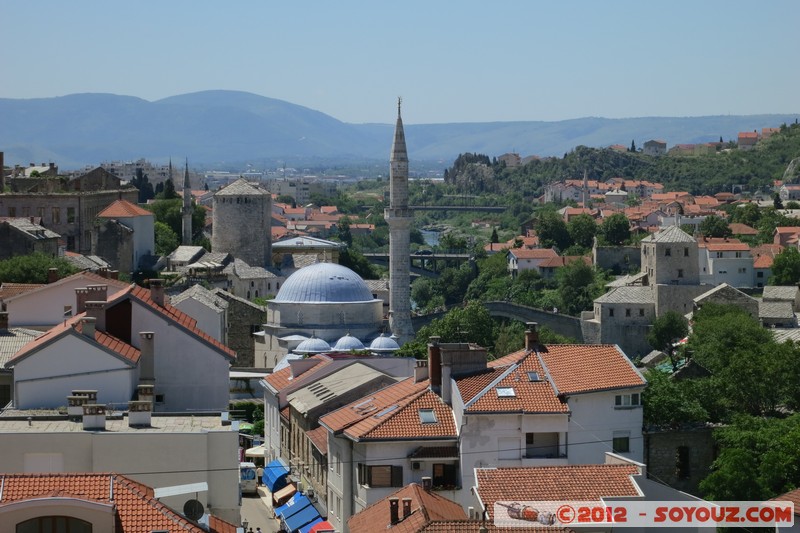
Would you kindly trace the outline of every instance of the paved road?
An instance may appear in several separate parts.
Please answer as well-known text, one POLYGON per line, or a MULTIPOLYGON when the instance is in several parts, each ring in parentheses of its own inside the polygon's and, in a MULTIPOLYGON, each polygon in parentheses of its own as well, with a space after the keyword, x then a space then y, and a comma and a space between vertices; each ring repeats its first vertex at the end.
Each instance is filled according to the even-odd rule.
POLYGON ((251 526, 254 532, 260 526, 263 533, 276 533, 279 529, 279 520, 272 518, 273 514, 269 502, 268 494, 263 488, 259 488, 259 497, 251 495, 243 496, 242 501, 242 510, 241 515, 243 520, 248 520, 248 532, 251 526))

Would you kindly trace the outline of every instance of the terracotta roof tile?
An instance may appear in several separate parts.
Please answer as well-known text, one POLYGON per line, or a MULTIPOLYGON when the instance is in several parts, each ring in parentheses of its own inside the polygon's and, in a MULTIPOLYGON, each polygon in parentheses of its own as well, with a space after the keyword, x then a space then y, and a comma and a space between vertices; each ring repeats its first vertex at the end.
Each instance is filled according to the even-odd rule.
POLYGON ((540 359, 546 367, 559 393, 564 394, 573 394, 603 390, 644 386, 646 382, 624 354, 613 345, 586 345, 564 344, 544 346, 539 352, 540 359))
MULTIPOLYGON (((0 505, 42 497, 53 497, 66 496, 106 504, 113 504, 116 508, 116 518, 123 533, 150 533, 155 530, 163 530, 171 532, 183 532, 202 533, 206 531, 201 527, 192 523, 154 498, 152 488, 120 475, 105 473, 66 473, 62 474, 0 474, 0 484, 3 488, 0 505), (113 493, 110 483, 113 477, 113 493)), ((211 533, 233 533, 235 529, 233 525, 216 517, 211 523, 211 533)))
POLYGON ((433 521, 446 520, 461 520, 466 518, 465 511, 461 505, 433 492, 427 492, 414 482, 369 506, 360 512, 350 517, 348 524, 351 533, 371 533, 378 531, 390 530, 394 533, 415 533, 422 530, 425 526, 433 521), (390 521, 389 498, 396 498, 400 500, 399 513, 402 517, 402 499, 411 498, 411 514, 396 524, 391 525, 390 521))
POLYGON ((730 242, 726 243, 709 243, 705 246, 710 251, 750 251, 750 248, 747 244, 739 242, 730 242))
POLYGON ((327 455, 328 445, 328 429, 322 426, 320 426, 315 429, 307 431, 306 430, 306 434, 313 444, 323 455, 327 455))
POLYGON ((774 258, 769 255, 762 255, 757 257, 754 261, 753 267, 755 268, 764 269, 771 268, 773 264, 774 258))
POLYGON ((487 533, 518 533, 522 532, 531 533, 561 533, 573 530, 554 527, 507 527, 496 526, 491 522, 480 520, 443 520, 441 521, 432 521, 417 531, 420 533, 478 533, 484 531, 487 533))
POLYGON ((730 223, 729 227, 733 235, 758 235, 759 231, 745 224, 741 223, 730 223))
POLYGON ((140 216, 154 216, 153 212, 144 209, 126 200, 120 199, 110 204, 97 215, 98 217, 109 218, 122 218, 140 216))
POLYGON ((518 248, 509 250, 509 252, 519 259, 545 259, 559 256, 553 249, 532 249, 518 248))
POLYGON ((420 458, 418 459, 443 458, 459 458, 459 451, 458 446, 421 446, 412 452, 408 457, 411 459, 420 458))
POLYGON ((402 439, 435 438, 453 439, 457 438, 457 431, 451 407, 444 403, 440 396, 426 388, 419 394, 397 403, 397 408, 381 416, 381 412, 391 409, 391 405, 384 409, 346 430, 345 434, 358 440, 381 439, 402 439), (428 423, 422 423, 420 414, 422 410, 432 411, 436 422, 428 423))
MULTIPOLYGON (((276 391, 280 391, 292 384, 296 378, 293 378, 291 365, 290 365, 268 375, 265 379, 276 391)), ((316 355, 307 359, 316 359, 321 362, 304 372, 301 376, 310 375, 320 370, 332 362, 332 359, 323 355, 316 355)))
POLYGON ((607 465, 580 465, 507 468, 476 468, 476 494, 488 512, 490 520, 494 520, 494 504, 498 501, 558 501, 562 500, 585 501, 592 501, 614 496, 640 496, 640 492, 631 477, 640 473, 639 468, 633 465, 607 465))

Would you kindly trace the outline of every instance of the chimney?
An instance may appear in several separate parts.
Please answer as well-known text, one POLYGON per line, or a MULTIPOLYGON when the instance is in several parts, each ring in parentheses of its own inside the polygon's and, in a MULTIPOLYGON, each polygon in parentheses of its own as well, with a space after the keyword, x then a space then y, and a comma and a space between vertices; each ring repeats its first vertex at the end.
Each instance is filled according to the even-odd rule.
POLYGON ((426 492, 430 492, 432 489, 432 478, 428 476, 426 476, 421 478, 422 482, 422 486, 423 488, 426 492))
POLYGON ((96 318, 87 316, 81 319, 82 334, 87 337, 93 340, 95 339, 95 326, 96 318))
POLYGON ((428 379, 429 373, 428 361, 424 360, 415 360, 414 379, 414 383, 418 383, 428 379))
POLYGON ((83 405, 83 430, 106 430, 106 409, 105 405, 99 404, 90 404, 88 403, 83 405))
POLYGON ((150 384, 140 384, 137 388, 137 399, 140 401, 148 401, 152 404, 154 397, 154 385, 150 384))
POLYGON ((450 357, 444 358, 440 353, 441 367, 441 397, 444 402, 449 405, 451 404, 452 387, 451 382, 452 358, 450 357))
POLYGON ((76 395, 75 394, 67 396, 67 414, 69 419, 75 421, 81 419, 83 412, 83 407, 88 401, 88 397, 83 395, 76 395))
POLYGON ((87 286, 89 297, 88 295, 87 301, 101 301, 105 302, 107 299, 107 285, 101 284, 91 285, 87 286))
POLYGON ((399 521, 399 499, 395 497, 392 497, 388 499, 390 511, 390 525, 396 525, 399 521))
POLYGON ((79 314, 86 311, 86 302, 88 299, 88 288, 75 288, 76 298, 76 305, 75 314, 79 314))
POLYGON ((57 268, 52 267, 48 269, 47 276, 47 283, 50 284, 55 282, 59 280, 58 272, 57 268))
POLYGON ((148 427, 151 425, 152 407, 152 401, 128 401, 128 421, 129 427, 148 427))
POLYGON ((140 381, 145 382, 152 382, 155 380, 154 357, 154 332, 140 332, 140 377, 140 381))
POLYGON ((438 394, 441 392, 441 355, 439 343, 440 337, 434 336, 429 338, 428 351, 428 368, 430 385, 430 389, 438 394))
POLYGON ((106 267, 100 267, 99 269, 98 267, 97 274, 100 276, 104 278, 108 278, 108 268, 106 267))
POLYGON ((109 279, 118 280, 119 278, 119 270, 110 270, 107 272, 107 276, 109 279))
POLYGON ((149 279, 149 285, 151 293, 151 298, 158 306, 163 307, 165 306, 165 300, 163 282, 161 279, 149 279))
POLYGON ((410 498, 403 498, 402 501, 402 518, 403 520, 409 517, 411 513, 411 505, 412 499, 410 498))
POLYGON ((537 329, 539 323, 533 322, 526 323, 527 328, 525 332, 525 351, 533 351, 539 343, 539 337, 537 329))
POLYGON ((94 318, 95 322, 95 329, 104 332, 106 331, 105 309, 106 301, 88 301, 85 303, 86 311, 86 316, 94 318))
POLYGON ((8 312, 4 311, 0 312, 0 332, 5 332, 8 330, 9 324, 8 312))

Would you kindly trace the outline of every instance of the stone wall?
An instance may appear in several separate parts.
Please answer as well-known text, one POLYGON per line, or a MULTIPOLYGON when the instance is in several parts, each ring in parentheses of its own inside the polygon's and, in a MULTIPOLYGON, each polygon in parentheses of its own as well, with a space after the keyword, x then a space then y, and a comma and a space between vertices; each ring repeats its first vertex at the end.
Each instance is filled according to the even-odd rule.
POLYGON ((133 240, 134 234, 131 229, 115 220, 105 220, 99 219, 93 233, 92 254, 99 256, 110 263, 112 269, 127 273, 133 271, 136 267, 133 263, 133 240))
POLYGON ((593 264, 597 267, 611 272, 616 275, 627 273, 638 273, 641 269, 641 254, 639 246, 596 246, 596 240, 593 249, 593 264))
POLYGON ((40 252, 50 257, 56 257, 58 254, 58 238, 50 238, 36 239, 15 228, 10 224, 3 221, 0 225, 0 260, 8 259, 15 256, 28 255, 36 252, 40 252))
POLYGON ((644 435, 645 443, 645 457, 644 461, 647 465, 648 478, 664 483, 675 489, 695 495, 699 495, 699 484, 710 472, 710 467, 716 456, 713 438, 713 428, 707 427, 693 429, 645 431, 644 435))
POLYGON ((223 298, 228 302, 227 315, 227 346, 236 351, 237 357, 234 366, 238 368, 254 368, 255 354, 255 340, 252 333, 259 331, 266 318, 266 309, 234 296, 222 290, 215 290, 215 294, 223 298))

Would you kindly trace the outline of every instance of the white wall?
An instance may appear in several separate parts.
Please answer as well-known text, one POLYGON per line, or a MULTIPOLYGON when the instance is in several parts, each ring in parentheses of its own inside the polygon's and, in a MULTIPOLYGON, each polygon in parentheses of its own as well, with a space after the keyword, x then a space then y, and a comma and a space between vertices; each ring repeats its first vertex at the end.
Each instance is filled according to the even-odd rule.
POLYGON ((569 422, 568 447, 567 451, 569 464, 600 464, 604 462, 604 453, 612 450, 612 440, 615 431, 630 431, 630 452, 618 454, 640 462, 644 458, 642 433, 643 417, 642 407, 615 408, 615 395, 620 394, 641 393, 642 388, 574 395, 569 397, 568 404, 572 412, 569 422))
MULTIPOLYGON (((104 283, 96 280, 89 280, 81 276, 61 281, 30 293, 23 294, 6 301, 9 314, 9 327, 34 326, 52 326, 64 320, 64 306, 71 306, 74 315, 76 308, 75 288, 84 288, 90 285, 100 285, 104 283)), ((111 295, 119 290, 114 286, 109 284, 107 294, 111 295)))
POLYGON ((191 297, 183 300, 174 306, 190 316, 197 321, 197 327, 217 340, 224 343, 225 341, 225 316, 223 311, 218 311, 191 297))

